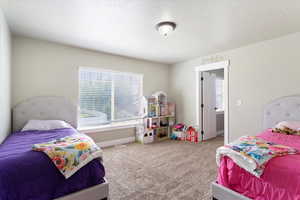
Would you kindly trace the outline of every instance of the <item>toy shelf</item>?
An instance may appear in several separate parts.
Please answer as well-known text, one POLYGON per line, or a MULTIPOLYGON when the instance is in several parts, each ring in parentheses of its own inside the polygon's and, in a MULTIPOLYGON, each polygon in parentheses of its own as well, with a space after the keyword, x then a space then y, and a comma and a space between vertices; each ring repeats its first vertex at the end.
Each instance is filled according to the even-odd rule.
POLYGON ((176 117, 173 115, 167 115, 163 116, 159 116, 149 117, 150 118, 161 118, 172 117, 176 117))
POLYGON ((169 128, 169 126, 165 126, 163 127, 157 127, 152 129, 158 129, 169 128))
POLYGON ((166 115, 164 116, 159 116, 149 117, 145 117, 144 120, 145 128, 149 130, 153 130, 154 137, 154 141, 159 141, 164 140, 169 138, 172 130, 172 128, 175 123, 175 115, 166 115))
POLYGON ((142 108, 144 117, 142 121, 143 121, 136 129, 136 135, 137 141, 143 143, 143 144, 164 140, 169 138, 171 134, 172 128, 175 124, 176 120, 175 115, 175 103, 169 102, 167 100, 167 96, 165 92, 160 91, 155 93, 149 97, 143 97, 143 101, 142 105, 143 109, 142 108))

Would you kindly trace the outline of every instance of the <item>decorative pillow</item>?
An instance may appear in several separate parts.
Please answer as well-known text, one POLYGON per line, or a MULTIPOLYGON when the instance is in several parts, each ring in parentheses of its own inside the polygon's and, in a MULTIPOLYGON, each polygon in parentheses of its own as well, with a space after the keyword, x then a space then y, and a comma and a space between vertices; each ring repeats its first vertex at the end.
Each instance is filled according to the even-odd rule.
POLYGON ((64 121, 60 120, 29 120, 25 126, 23 127, 22 131, 35 130, 48 130, 64 128, 72 128, 72 126, 64 121))
POLYGON ((286 127, 293 130, 298 130, 296 131, 300 130, 300 121, 284 121, 280 122, 277 124, 276 125, 274 128, 283 129, 286 127))
POLYGON ((300 135, 300 131, 299 130, 295 130, 285 126, 281 128, 274 128, 273 127, 272 132, 280 133, 288 135, 300 135))

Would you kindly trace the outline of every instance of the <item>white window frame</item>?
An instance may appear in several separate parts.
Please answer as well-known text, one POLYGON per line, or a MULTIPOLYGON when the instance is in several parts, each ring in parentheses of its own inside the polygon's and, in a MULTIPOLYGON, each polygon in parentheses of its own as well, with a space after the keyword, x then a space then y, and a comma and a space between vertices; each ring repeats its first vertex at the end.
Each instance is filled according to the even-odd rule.
MULTIPOLYGON (((79 131, 82 131, 86 133, 95 132, 99 132, 117 129, 124 128, 133 128, 137 125, 140 124, 140 119, 142 119, 138 117, 135 119, 131 119, 126 121, 126 120, 121 122, 115 121, 113 121, 109 124, 102 125, 88 126, 83 126, 78 128, 79 131)), ((140 76, 141 78, 140 96, 143 97, 143 92, 144 74, 140 73, 137 73, 122 71, 113 70, 104 68, 92 67, 80 66, 78 69, 78 102, 80 102, 80 71, 83 70, 98 72, 104 72, 121 73, 125 73, 140 76)), ((112 111, 114 108, 114 98, 112 98, 112 111)), ((78 120, 80 119, 80 115, 78 113, 78 120)), ((113 92, 114 88, 112 91, 113 92)), ((112 117, 113 119, 113 114, 112 117)))

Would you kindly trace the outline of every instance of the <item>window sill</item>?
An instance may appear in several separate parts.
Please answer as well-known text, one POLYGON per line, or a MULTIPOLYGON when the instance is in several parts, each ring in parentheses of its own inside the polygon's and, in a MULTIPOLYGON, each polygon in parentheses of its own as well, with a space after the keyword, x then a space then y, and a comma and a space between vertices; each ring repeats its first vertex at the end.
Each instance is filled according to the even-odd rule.
POLYGON ((139 120, 132 120, 134 121, 121 122, 117 122, 107 125, 94 126, 80 127, 78 128, 79 132, 85 133, 89 133, 102 132, 116 130, 120 129, 135 128, 139 123, 140 125, 139 120))

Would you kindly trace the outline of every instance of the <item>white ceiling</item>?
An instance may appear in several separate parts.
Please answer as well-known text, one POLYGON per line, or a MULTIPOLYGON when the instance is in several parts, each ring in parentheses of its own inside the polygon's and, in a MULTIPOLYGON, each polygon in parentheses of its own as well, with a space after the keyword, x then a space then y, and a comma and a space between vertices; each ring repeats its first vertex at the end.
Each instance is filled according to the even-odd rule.
POLYGON ((121 55, 166 63, 174 63, 192 58, 235 48, 256 42, 281 36, 287 34, 300 31, 300 0, 294 0, 165 0, 0 0, 0 4, 14 33, 100 51, 121 55), (155 29, 155 25, 162 20, 170 20, 176 22, 178 26, 175 32, 167 38, 163 38, 155 29))

